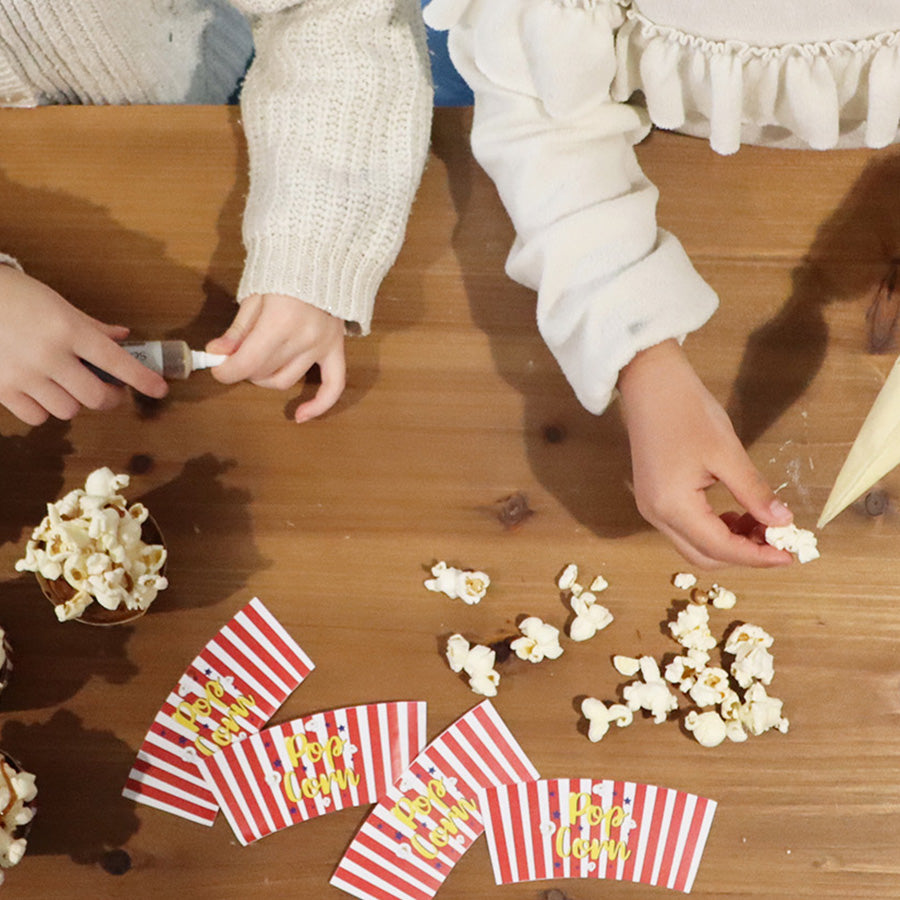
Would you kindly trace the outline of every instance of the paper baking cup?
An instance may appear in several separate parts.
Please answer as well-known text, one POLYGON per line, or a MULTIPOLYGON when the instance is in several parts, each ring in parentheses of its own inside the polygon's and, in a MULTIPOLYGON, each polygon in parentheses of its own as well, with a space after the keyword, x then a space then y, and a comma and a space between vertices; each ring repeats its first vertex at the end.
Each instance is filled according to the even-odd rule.
POLYGON ((362 900, 423 900, 434 897, 453 867, 484 830, 475 794, 481 787, 537 778, 536 770, 489 701, 484 701, 461 717, 429 744, 378 803, 354 837, 331 880, 331 884, 362 900))
POLYGON ((141 746, 123 792, 126 797, 200 823, 212 825, 219 806, 196 765, 198 761, 260 730, 314 667, 310 659, 257 597, 253 599, 220 630, 188 667, 158 713, 141 746))
POLYGON ((246 845, 282 828, 346 808, 376 802, 425 744, 426 705, 422 702, 387 702, 343 708, 301 718, 266 730, 199 762, 199 768, 239 841, 246 845))
POLYGON ((560 878, 610 879, 671 888, 687 893, 691 890, 716 809, 715 801, 665 787, 609 780, 555 779, 496 786, 479 790, 479 802, 484 815, 488 845, 497 884, 560 878))

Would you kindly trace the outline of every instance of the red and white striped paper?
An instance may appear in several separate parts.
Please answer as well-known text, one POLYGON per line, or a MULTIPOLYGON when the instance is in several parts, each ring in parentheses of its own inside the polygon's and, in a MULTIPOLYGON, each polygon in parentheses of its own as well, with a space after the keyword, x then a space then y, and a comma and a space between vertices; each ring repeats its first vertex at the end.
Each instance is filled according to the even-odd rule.
POLYGON ((476 799, 477 788, 536 778, 537 772, 489 701, 484 701, 461 717, 427 746, 375 807, 357 833, 331 879, 331 884, 362 900, 425 900, 434 896, 455 864, 484 830, 476 799))
POLYGON ((245 845, 293 824, 346 808, 375 802, 401 774, 425 744, 425 702, 387 702, 345 708, 319 713, 271 727, 198 762, 200 769, 240 842, 245 845))
POLYGON ((695 795, 663 787, 611 780, 557 779, 496 786, 479 790, 479 803, 483 813, 496 884, 559 878, 586 878, 609 879, 669 887, 687 893, 691 890, 714 816, 716 802, 695 795))
POLYGON ((197 761, 259 731, 314 667, 310 659, 258 598, 254 598, 220 630, 188 667, 158 713, 139 750, 123 791, 123 796, 202 824, 211 825, 216 817, 217 803, 197 767, 197 761))

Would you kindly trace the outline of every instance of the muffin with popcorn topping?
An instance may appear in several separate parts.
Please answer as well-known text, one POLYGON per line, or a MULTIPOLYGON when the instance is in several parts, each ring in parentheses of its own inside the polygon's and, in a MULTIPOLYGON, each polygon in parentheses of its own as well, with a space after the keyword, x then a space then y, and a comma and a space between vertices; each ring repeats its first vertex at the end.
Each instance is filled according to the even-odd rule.
POLYGON ((120 624, 143 615, 167 582, 164 574, 167 552, 158 528, 141 502, 129 505, 120 491, 129 484, 129 475, 114 473, 104 466, 88 475, 84 488, 75 489, 47 507, 47 514, 32 533, 23 558, 16 563, 16 570, 34 572, 43 592, 53 604, 59 621, 74 619, 92 624, 120 624))

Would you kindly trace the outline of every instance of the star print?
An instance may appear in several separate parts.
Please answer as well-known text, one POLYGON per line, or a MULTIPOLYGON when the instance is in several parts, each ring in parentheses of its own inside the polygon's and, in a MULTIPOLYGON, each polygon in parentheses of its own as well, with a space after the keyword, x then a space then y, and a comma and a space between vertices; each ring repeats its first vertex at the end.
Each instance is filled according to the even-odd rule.
POLYGON ((187 739, 183 736, 179 736, 178 740, 179 744, 183 746, 187 741, 187 739))
POLYGON ((394 836, 395 840, 401 840, 403 836, 400 832, 395 832, 394 836))
POLYGON ((346 728, 343 724, 339 726, 338 730, 342 732, 346 730, 346 728))
POLYGON ((290 811, 292 815, 296 815, 298 812, 297 808, 296 807, 292 807, 291 806, 290 811))
POLYGON ((556 819, 560 819, 561 815, 559 810, 555 811, 554 810, 553 817, 556 819))
POLYGON ((625 804, 630 804, 632 801, 632 799, 630 798, 625 798, 624 801, 625 804))
POLYGON ((376 826, 379 830, 383 830, 383 823, 379 822, 376 826))
POLYGON ((273 765, 276 767, 281 768, 283 765, 282 760, 278 759, 274 761, 273 765))

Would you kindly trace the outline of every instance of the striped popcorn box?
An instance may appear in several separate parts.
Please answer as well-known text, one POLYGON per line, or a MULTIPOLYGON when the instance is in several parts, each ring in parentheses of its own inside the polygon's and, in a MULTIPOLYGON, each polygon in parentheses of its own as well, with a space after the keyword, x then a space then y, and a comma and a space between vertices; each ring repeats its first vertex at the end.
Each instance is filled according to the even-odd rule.
POLYGON ((690 893, 716 809, 716 802, 681 791, 638 783, 606 780, 598 782, 586 779, 556 779, 509 784, 482 789, 479 793, 496 884, 559 878, 589 878, 618 880, 666 887, 690 893))
POLYGON ((461 717, 425 748, 367 817, 332 876, 331 884, 362 900, 423 900, 434 896, 458 860, 484 830, 476 796, 477 788, 536 778, 537 772, 489 701, 484 701, 461 717))
POLYGON ((196 763, 245 737, 259 731, 315 666, 258 598, 254 598, 220 630, 188 667, 158 713, 142 743, 123 790, 123 796, 208 826, 214 822, 218 806, 196 763))
POLYGON ((245 845, 288 826, 338 810, 376 802, 425 744, 425 702, 386 702, 344 708, 316 714, 274 726, 199 761, 199 767, 240 842, 245 845))

